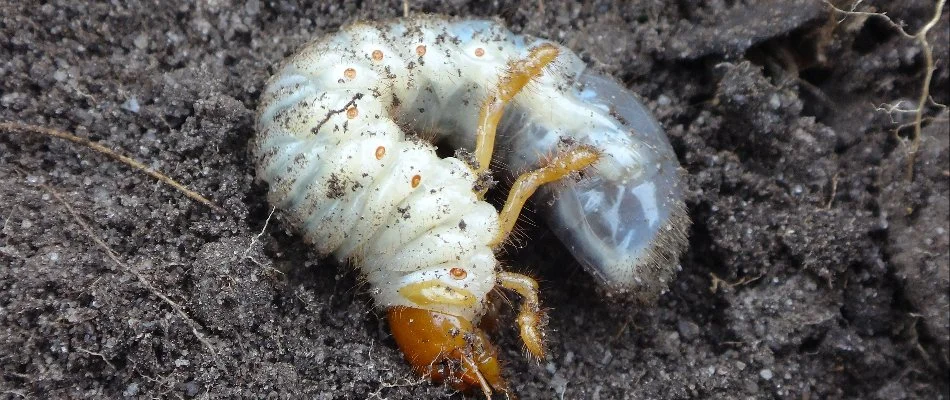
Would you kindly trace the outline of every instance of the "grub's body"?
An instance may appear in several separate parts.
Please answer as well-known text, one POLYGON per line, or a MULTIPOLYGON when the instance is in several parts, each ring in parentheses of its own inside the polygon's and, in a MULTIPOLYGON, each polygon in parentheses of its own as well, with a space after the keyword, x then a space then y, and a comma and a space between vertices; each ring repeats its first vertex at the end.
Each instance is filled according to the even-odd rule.
MULTIPOLYGON (((534 187, 561 178, 596 161, 592 179, 549 186, 544 191, 552 226, 580 261, 606 283, 619 289, 649 291, 648 298, 666 286, 684 241, 685 222, 675 157, 665 137, 637 101, 614 81, 583 72, 586 65, 570 51, 554 43, 514 34, 492 21, 453 21, 432 16, 379 24, 357 24, 312 43, 285 62, 264 91, 259 108, 258 131, 251 148, 258 162, 258 176, 270 185, 269 200, 286 214, 318 251, 358 265, 379 305, 389 310, 390 321, 427 319, 432 331, 477 320, 485 310, 488 293, 498 284, 525 297, 522 317, 536 319, 522 323, 522 337, 530 347, 533 339, 540 354, 540 316, 534 282, 499 270, 493 251, 510 228, 504 222, 521 209, 499 212, 481 199, 481 184, 493 146, 495 127, 508 152, 501 153, 515 174, 536 168, 534 187), (438 140, 460 148, 473 148, 488 158, 481 163, 437 156, 433 144, 405 135, 406 131, 433 132, 438 140), (541 157, 559 154, 569 155, 546 166, 541 157), (443 316, 459 317, 465 322, 453 323, 443 316)), ((494 353, 464 351, 456 338, 447 338, 432 358, 453 352, 463 367, 490 375, 488 364, 494 353)), ((483 387, 504 385, 477 374, 466 377, 483 387)), ((414 329, 401 325, 392 330, 397 337, 414 329)), ((489 347, 479 332, 475 340, 489 347)))

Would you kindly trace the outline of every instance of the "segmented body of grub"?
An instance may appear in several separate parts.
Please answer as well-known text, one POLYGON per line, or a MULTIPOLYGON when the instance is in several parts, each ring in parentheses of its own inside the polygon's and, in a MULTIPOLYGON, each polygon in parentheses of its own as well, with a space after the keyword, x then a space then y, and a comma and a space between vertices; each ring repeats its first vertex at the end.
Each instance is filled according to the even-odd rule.
POLYGON ((494 254, 511 230, 525 201, 539 188, 538 203, 549 224, 578 260, 609 287, 649 300, 666 288, 674 273, 688 223, 683 203, 678 163, 666 136, 633 95, 612 79, 588 72, 578 56, 554 42, 514 34, 495 22, 428 16, 375 24, 356 24, 312 43, 286 61, 266 87, 259 106, 258 132, 252 144, 260 178, 270 185, 269 200, 286 214, 318 252, 358 265, 380 307, 385 308, 396 341, 419 373, 446 380, 459 389, 508 390, 499 370, 496 354, 483 332, 473 326, 486 310, 489 292, 499 287, 517 292, 524 298, 518 319, 523 340, 531 355, 543 355, 544 319, 538 301, 536 281, 523 275, 501 271, 494 254), (510 174, 519 175, 501 212, 483 200, 496 138, 510 174), (467 156, 440 158, 433 144, 405 132, 432 132, 438 142, 474 151, 467 156))

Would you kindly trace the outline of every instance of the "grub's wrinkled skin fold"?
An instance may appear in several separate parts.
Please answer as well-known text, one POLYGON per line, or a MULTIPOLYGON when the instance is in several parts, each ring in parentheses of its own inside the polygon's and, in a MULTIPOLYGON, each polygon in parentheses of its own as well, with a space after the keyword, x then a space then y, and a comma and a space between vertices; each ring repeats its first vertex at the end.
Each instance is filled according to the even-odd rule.
POLYGON ((613 79, 590 73, 577 55, 556 43, 512 33, 496 22, 427 16, 372 24, 358 23, 311 43, 283 63, 265 89, 260 102, 256 136, 251 145, 259 178, 269 184, 269 198, 319 252, 358 266, 379 306, 385 309, 394 338, 416 371, 462 390, 478 387, 487 395, 494 391, 508 392, 493 346, 476 324, 486 310, 491 290, 511 290, 523 298, 517 321, 528 353, 543 356, 544 322, 534 279, 502 270, 494 255, 512 229, 524 203, 533 196, 552 228, 581 264, 615 293, 626 292, 645 301, 654 298, 669 285, 686 242, 687 217, 685 211, 679 165, 666 136, 637 99, 613 79), (501 212, 482 199, 491 181, 489 167, 493 155, 507 164, 508 173, 518 177, 501 212), (463 150, 455 157, 439 158, 433 144, 412 134, 422 132, 435 142, 463 150))

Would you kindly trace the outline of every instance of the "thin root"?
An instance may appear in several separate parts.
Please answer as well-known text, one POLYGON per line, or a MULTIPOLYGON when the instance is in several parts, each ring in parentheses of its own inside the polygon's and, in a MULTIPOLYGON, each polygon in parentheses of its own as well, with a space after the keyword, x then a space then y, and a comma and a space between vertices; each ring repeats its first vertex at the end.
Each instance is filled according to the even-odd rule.
POLYGON ((473 371, 475 375, 478 379, 480 387, 487 400, 490 400, 493 392, 492 393, 491 387, 478 368, 478 365, 467 355, 463 355, 462 358, 463 363, 465 363, 467 367, 473 371))
POLYGON ((133 159, 118 153, 102 145, 85 138, 80 137, 67 132, 39 126, 7 121, 2 121, 0 125, 0 130, 12 133, 23 133, 44 135, 64 139, 92 149, 127 165, 132 168, 143 172, 179 191, 189 198, 207 206, 218 212, 226 215, 226 211, 201 195, 189 189, 168 176, 145 165, 133 159))
POLYGON ((743 277, 735 282, 730 282, 723 279, 718 276, 714 273, 710 272, 711 282, 709 289, 711 293, 716 293, 720 287, 736 288, 734 287, 744 286, 760 279, 764 276, 764 274, 754 277, 743 277))
POLYGON ((932 48, 927 39, 927 33, 939 22, 946 0, 937 0, 933 16, 916 34, 907 33, 903 28, 884 13, 855 11, 861 0, 854 2, 849 10, 843 10, 832 4, 829 0, 824 1, 836 12, 848 16, 878 17, 883 19, 904 38, 915 40, 920 45, 925 61, 925 71, 920 93, 918 99, 916 109, 908 110, 914 112, 913 132, 910 147, 907 153, 907 163, 905 177, 908 182, 913 180, 915 159, 920 147, 923 116, 927 102, 930 96, 930 85, 935 69, 932 48))

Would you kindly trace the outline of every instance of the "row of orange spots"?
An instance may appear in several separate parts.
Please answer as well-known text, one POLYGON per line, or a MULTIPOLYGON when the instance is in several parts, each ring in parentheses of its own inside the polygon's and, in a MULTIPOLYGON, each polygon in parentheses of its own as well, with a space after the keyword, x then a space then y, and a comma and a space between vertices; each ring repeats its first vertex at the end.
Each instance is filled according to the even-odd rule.
MULTIPOLYGON (((372 51, 371 58, 375 61, 382 61, 384 57, 384 54, 381 50, 377 49, 372 51)), ((356 70, 353 68, 348 68, 344 71, 344 75, 347 79, 351 80, 355 79, 356 75, 356 70)), ((425 55, 427 50, 426 45, 418 45, 415 50, 417 55, 421 57, 425 55)), ((485 52, 484 48, 479 47, 474 50, 474 54, 476 57, 480 57, 484 56, 485 52)))
MULTIPOLYGON (((383 51, 377 49, 372 51, 371 58, 375 61, 382 61, 384 57, 383 51)), ((415 50, 418 56, 424 56, 427 51, 427 47, 424 45, 418 45, 415 50)), ((483 48, 479 47, 474 50, 475 57, 480 57, 484 56, 485 52, 483 48)), ((353 69, 349 69, 346 71, 350 71, 353 69)))

